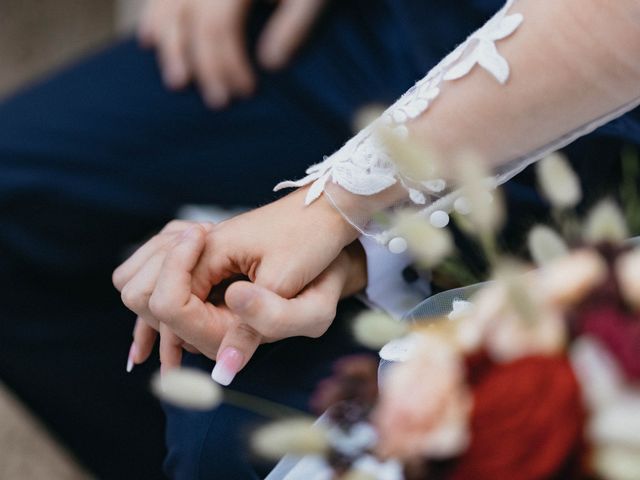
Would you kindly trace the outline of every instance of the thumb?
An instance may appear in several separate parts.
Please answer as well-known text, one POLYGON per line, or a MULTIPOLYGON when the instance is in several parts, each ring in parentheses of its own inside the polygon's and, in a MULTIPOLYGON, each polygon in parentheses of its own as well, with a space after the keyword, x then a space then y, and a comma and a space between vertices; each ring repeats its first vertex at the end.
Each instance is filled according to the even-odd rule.
POLYGON ((222 385, 226 386, 231 383, 239 371, 244 368, 260 344, 262 339, 261 334, 249 324, 244 322, 242 313, 255 312, 259 309, 260 302, 256 300, 260 295, 252 288, 253 284, 246 282, 236 282, 229 287, 225 296, 225 301, 231 312, 240 317, 240 322, 231 327, 224 336, 221 342, 214 368, 211 375, 213 380, 222 385))
POLYGON ((225 302, 227 306, 241 323, 249 326, 261 334, 264 340, 273 341, 293 336, 303 335, 314 336, 308 327, 316 323, 318 317, 318 313, 322 311, 322 306, 315 300, 320 297, 322 282, 318 282, 312 289, 308 289, 292 299, 285 298, 262 286, 250 282, 242 281, 233 283, 227 290, 225 296, 225 302))
POLYGON ((306 37, 325 0, 283 0, 268 22, 258 42, 257 52, 259 61, 266 69, 277 69, 283 67, 306 37))
POLYGON ((238 318, 241 323, 249 325, 255 330, 263 333, 272 330, 274 326, 274 320, 279 318, 282 308, 283 298, 265 287, 246 281, 238 281, 229 286, 225 294, 225 303, 234 315, 238 318))

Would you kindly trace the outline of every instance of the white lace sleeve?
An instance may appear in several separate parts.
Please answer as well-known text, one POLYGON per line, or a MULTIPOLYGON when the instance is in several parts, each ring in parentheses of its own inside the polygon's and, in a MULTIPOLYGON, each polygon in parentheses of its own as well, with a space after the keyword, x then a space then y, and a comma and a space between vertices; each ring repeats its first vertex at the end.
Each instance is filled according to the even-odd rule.
MULTIPOLYGON (((364 235, 373 233, 367 224, 375 210, 403 200, 422 206, 425 215, 452 208, 458 194, 441 178, 426 178, 418 181, 404 174, 398 169, 377 133, 383 125, 402 137, 427 137, 428 144, 438 144, 433 122, 439 122, 437 133, 447 129, 456 132, 448 142, 457 144, 458 153, 464 149, 476 152, 495 166, 495 184, 504 182, 531 163, 638 105, 640 94, 640 39, 638 1, 620 0, 615 6, 603 0, 509 0, 498 13, 443 60, 375 121, 347 142, 340 150, 307 170, 307 176, 297 181, 284 181, 276 189, 311 185, 306 198, 307 205, 324 193, 330 193, 334 204, 364 235), (487 87, 487 78, 504 87, 509 101, 470 101, 463 105, 459 98, 499 95, 493 87, 487 87), (360 196, 349 205, 370 203, 364 216, 343 207, 339 197, 360 196), (500 52, 503 42, 517 61, 519 71, 514 72, 506 54, 500 52), (387 190, 396 191, 373 209, 374 199, 387 190), (436 103, 440 114, 424 115, 436 103), (567 84, 573 81, 576 92, 567 95, 567 84), (588 36, 604 45, 593 48, 593 41, 582 41, 588 36), (522 59, 527 56, 533 58, 530 67, 522 59), (490 73, 482 78, 477 74, 478 69, 490 73), (625 60, 625 54, 633 54, 634 61, 625 60), (558 35, 555 39, 548 38, 550 31, 558 35), (518 30, 527 30, 520 40, 518 30), (545 66, 555 71, 539 72, 545 66), (448 114, 447 110, 457 109, 456 115, 448 114), (556 111, 564 107, 568 116, 556 111), (517 81, 509 79, 514 73, 518 74, 517 81), (537 120, 541 127, 531 131, 537 120), (625 52, 619 52, 619 44, 624 45, 625 52), (531 17, 531 26, 524 20, 531 17)), ((381 243, 389 240, 388 232, 378 232, 373 234, 381 243)), ((452 154, 455 149, 442 148, 443 152, 452 154)))

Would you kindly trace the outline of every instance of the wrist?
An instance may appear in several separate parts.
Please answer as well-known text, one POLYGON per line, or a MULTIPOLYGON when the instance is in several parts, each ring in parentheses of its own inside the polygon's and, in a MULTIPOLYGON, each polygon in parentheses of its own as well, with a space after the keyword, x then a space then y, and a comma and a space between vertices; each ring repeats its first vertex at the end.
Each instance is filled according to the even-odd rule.
POLYGON ((298 197, 296 200, 302 208, 306 209, 305 213, 313 218, 314 226, 320 228, 322 232, 329 232, 332 240, 336 241, 340 249, 344 248, 355 240, 360 234, 356 227, 349 221, 326 195, 321 195, 318 199, 308 206, 304 206, 304 199, 307 193, 308 187, 304 187, 291 194, 298 197))

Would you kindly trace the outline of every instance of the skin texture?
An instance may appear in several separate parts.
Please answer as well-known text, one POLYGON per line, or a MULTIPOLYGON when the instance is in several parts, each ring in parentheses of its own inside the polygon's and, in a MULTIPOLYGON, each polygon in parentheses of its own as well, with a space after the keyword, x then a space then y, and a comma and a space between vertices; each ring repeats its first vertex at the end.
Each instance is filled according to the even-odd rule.
MULTIPOLYGON (((178 90, 185 87, 192 81, 197 83, 207 104, 214 109, 224 107, 233 97, 245 97, 252 93, 256 84, 256 77, 249 59, 246 42, 245 25, 253 0, 148 0, 138 32, 142 45, 156 49, 165 84, 170 88, 178 90)), ((262 68, 273 70, 284 67, 304 41, 326 0, 281 0, 260 35, 256 47, 257 61, 262 68)))
POLYGON ((179 367, 182 349, 200 352, 212 359, 218 359, 221 352, 231 349, 241 354, 237 370, 244 367, 260 344, 294 336, 318 337, 324 333, 333 320, 338 300, 362 290, 366 284, 366 264, 363 250, 359 243, 353 243, 355 232, 330 205, 320 202, 305 208, 299 198, 305 191, 299 191, 266 207, 244 214, 216 225, 174 221, 141 247, 113 273, 113 281, 127 307, 139 316, 134 332, 133 364, 147 360, 159 332, 162 369, 179 367), (307 242, 304 249, 296 249, 300 241, 295 232, 307 232, 325 228, 338 233, 330 239, 333 248, 322 250, 327 240, 317 236, 314 242, 307 242), (236 281, 224 291, 224 304, 215 304, 208 300, 212 291, 216 293, 239 274, 247 277, 250 281, 236 281), (300 207, 309 209, 308 222, 289 222, 300 207), (291 215, 280 216, 280 205, 291 210, 291 215), (290 269, 295 264, 303 267, 290 269))

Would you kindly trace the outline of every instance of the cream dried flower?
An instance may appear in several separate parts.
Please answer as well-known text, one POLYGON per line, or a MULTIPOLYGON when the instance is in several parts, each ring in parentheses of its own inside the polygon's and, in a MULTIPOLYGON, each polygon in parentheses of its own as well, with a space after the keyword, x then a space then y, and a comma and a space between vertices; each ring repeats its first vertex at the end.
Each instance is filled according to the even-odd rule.
POLYGON ((538 308, 539 316, 533 321, 528 321, 512 309, 505 311, 489 328, 486 335, 485 346, 491 358, 496 362, 507 363, 529 356, 542 355, 553 355, 563 350, 567 334, 563 316, 559 311, 547 308, 538 308))
POLYGON ((640 393, 634 389, 626 387, 615 398, 600 406, 591 417, 587 430, 587 435, 590 441, 597 445, 624 446, 640 451, 640 393))
POLYGON ((405 211, 398 214, 395 220, 395 228, 398 233, 406 239, 409 249, 423 267, 428 268, 434 267, 452 253, 454 246, 452 236, 448 230, 433 227, 429 222, 414 213, 405 211))
POLYGON ((504 221, 505 215, 504 205, 500 191, 496 189, 497 185, 495 180, 495 176, 490 173, 482 159, 472 155, 460 157, 456 164, 457 178, 461 186, 460 193, 468 208, 468 212, 465 218, 476 229, 482 234, 494 233, 500 229, 504 221))
POLYGON ((619 243, 627 239, 629 234, 625 218, 618 206, 612 200, 604 200, 597 204, 589 213, 583 229, 583 236, 584 240, 590 243, 595 244, 606 242, 611 243, 619 243))
POLYGON ((353 118, 353 127, 354 131, 358 132, 364 129, 375 122, 381 117, 385 110, 384 106, 376 104, 369 104, 371 105, 366 105, 357 111, 353 118))
POLYGON ((592 250, 578 250, 545 266, 538 273, 539 278, 536 287, 544 298, 550 303, 561 308, 574 305, 579 302, 606 278, 607 266, 603 258, 596 252, 592 250))
POLYGON ((354 470, 352 469, 345 474, 340 477, 340 480, 378 480, 378 477, 376 475, 360 470, 354 470))
POLYGON ((187 409, 200 410, 206 410, 213 409, 221 403, 222 399, 222 392, 219 386, 214 382, 208 374, 199 370, 187 368, 178 368, 169 371, 162 375, 156 373, 152 380, 152 390, 155 395, 162 400, 173 405, 187 409))
POLYGON ((632 449, 619 446, 604 446, 599 448, 596 448, 592 456, 592 465, 599 476, 608 480, 638 480, 640 477, 640 449, 632 449))
POLYGON ((555 153, 536 163, 536 170, 539 186, 544 197, 555 207, 559 209, 569 209, 574 207, 581 201, 582 195, 582 191, 580 181, 567 160, 564 156, 558 153, 555 153))
POLYGON ((614 401, 623 391, 625 380, 620 368, 610 352, 599 341, 592 337, 583 335, 573 342, 569 353, 572 367, 580 383, 585 405, 590 409, 594 411, 614 401))
POLYGON ((458 321, 456 332, 456 340, 460 348, 466 353, 473 353, 479 349, 484 341, 487 330, 492 321, 500 315, 504 309, 507 302, 507 292, 504 284, 500 282, 495 282, 485 286, 472 297, 471 301, 473 308, 470 315, 462 315, 458 321))
POLYGON ((397 338, 401 337, 407 333, 407 326, 402 322, 394 319, 385 313, 380 311, 367 311, 358 315, 354 321, 353 330, 354 335, 357 341, 363 345, 373 349, 377 349, 382 347, 389 342, 397 338))
POLYGON ((546 226, 538 225, 529 231, 528 240, 528 249, 534 261, 538 266, 542 266, 568 254, 569 250, 568 247, 560 235, 554 230, 546 226))
POLYGON ((452 307, 451 312, 446 317, 450 320, 458 320, 467 316, 473 311, 473 303, 465 300, 455 298, 452 303, 452 307))
POLYGON ((495 281, 481 290, 473 298, 473 310, 459 321, 456 334, 457 342, 465 352, 473 352, 483 347, 495 362, 510 362, 529 355, 539 355, 554 354, 563 349, 566 341, 566 330, 561 311, 548 301, 548 297, 541 290, 539 284, 539 272, 524 274, 522 268, 516 264, 506 264, 500 269, 495 281))
POLYGON ((382 460, 377 458, 372 455, 364 455, 357 459, 353 465, 351 471, 339 480, 404 480, 403 467, 397 460, 382 460), (351 474, 355 474, 352 478, 351 474))
POLYGON ((441 168, 435 154, 430 149, 411 140, 386 126, 380 126, 377 131, 378 137, 385 147, 397 168, 402 172, 406 179, 419 183, 424 182, 428 184, 438 178, 441 174, 441 168))
POLYGON ((287 454, 297 455, 322 454, 328 450, 329 446, 328 436, 326 430, 314 424, 312 420, 303 418, 298 418, 278 421, 267 425, 257 430, 252 437, 252 446, 254 451, 265 458, 276 460, 287 454))
POLYGON ((621 256, 616 262, 615 268, 622 295, 628 303, 636 309, 640 310, 640 248, 637 248, 632 251, 621 256))

